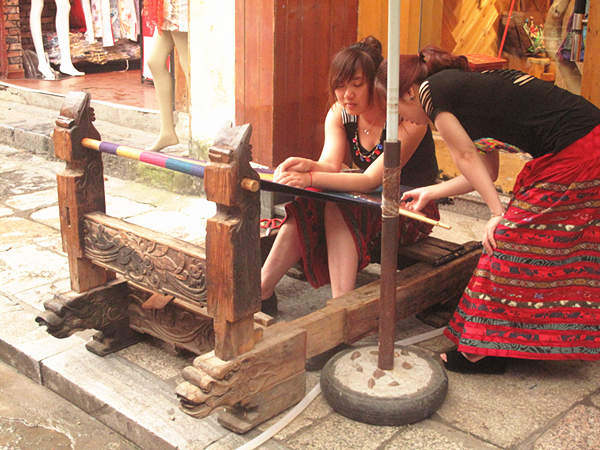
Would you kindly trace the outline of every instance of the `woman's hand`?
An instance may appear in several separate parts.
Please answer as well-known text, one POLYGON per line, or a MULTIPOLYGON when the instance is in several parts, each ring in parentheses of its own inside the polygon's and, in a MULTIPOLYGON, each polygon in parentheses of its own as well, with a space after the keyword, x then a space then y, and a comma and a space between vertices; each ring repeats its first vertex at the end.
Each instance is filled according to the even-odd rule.
POLYGON ((494 236, 495 230, 498 225, 503 218, 503 215, 493 215, 488 221, 486 225, 482 242, 486 253, 489 255, 492 255, 494 250, 497 246, 494 236))
POLYGON ((288 157, 275 169, 274 174, 274 180, 284 172, 308 172, 312 170, 314 166, 315 161, 306 158, 298 157, 288 157))
POLYGON ((404 202, 404 206, 409 210, 418 211, 422 210, 432 199, 428 187, 421 187, 405 192, 401 198, 401 202, 404 202))
POLYGON ((311 186, 312 177, 311 172, 306 172, 286 171, 278 174, 277 178, 274 177, 274 181, 283 184, 299 188, 303 188, 311 186))

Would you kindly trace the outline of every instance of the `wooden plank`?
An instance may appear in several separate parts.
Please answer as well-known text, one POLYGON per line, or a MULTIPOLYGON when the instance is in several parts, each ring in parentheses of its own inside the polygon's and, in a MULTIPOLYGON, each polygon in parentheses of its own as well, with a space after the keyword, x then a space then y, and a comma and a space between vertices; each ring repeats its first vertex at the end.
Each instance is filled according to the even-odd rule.
MULTIPOLYGON (((343 296, 330 300, 325 308, 285 324, 276 324, 269 328, 268 332, 276 332, 282 325, 307 330, 307 358, 319 354, 342 343, 352 343, 366 335, 373 333, 377 329, 379 309, 380 281, 378 280, 361 287, 343 296)), ((432 305, 461 295, 469 280, 481 253, 479 248, 438 268, 425 263, 417 263, 396 273, 396 300, 398 319, 415 314, 432 305)))
POLYGON ((205 260, 206 256, 203 248, 143 227, 100 213, 85 214, 83 223, 84 256, 95 264, 120 274, 134 285, 146 290, 182 298, 199 305, 206 304, 205 260))
POLYGON ((387 56, 387 35, 388 7, 387 0, 360 0, 358 3, 358 13, 357 40, 360 40, 371 34, 381 41, 383 48, 383 54, 387 56))
POLYGON ((437 46, 441 46, 442 38, 443 10, 444 0, 424 0, 422 8, 422 18, 420 34, 420 48, 428 44, 437 46))
POLYGON ((600 108, 600 4, 596 1, 590 1, 588 26, 585 46, 585 50, 581 88, 581 95, 600 108))
POLYGON ((206 353, 195 358, 193 365, 185 368, 181 374, 186 381, 178 385, 176 391, 181 401, 182 408, 186 413, 196 417, 205 417, 216 409, 224 406, 245 405, 245 399, 252 399, 261 392, 267 392, 294 376, 304 372, 306 349, 306 331, 275 325, 266 329, 264 338, 250 351, 243 354, 231 361, 225 361, 216 356, 215 352, 206 353))

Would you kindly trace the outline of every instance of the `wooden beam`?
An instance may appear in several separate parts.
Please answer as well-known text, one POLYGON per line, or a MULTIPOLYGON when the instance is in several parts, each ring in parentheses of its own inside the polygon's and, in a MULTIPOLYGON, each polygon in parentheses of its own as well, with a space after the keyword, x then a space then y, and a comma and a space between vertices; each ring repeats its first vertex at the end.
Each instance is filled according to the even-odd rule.
POLYGON ((206 256, 203 248, 143 227, 98 212, 85 215, 83 222, 83 241, 85 257, 94 264, 120 274, 134 285, 147 290, 186 299, 199 306, 206 304, 206 256))
MULTIPOLYGON (((292 327, 307 330, 307 358, 320 354, 342 343, 351 343, 377 330, 379 310, 378 305, 380 293, 380 279, 340 297, 330 300, 326 307, 288 323, 276 324, 268 328, 264 333, 275 333, 282 327, 292 327)), ((434 267, 425 263, 417 263, 396 273, 396 293, 397 319, 401 319, 421 311, 434 304, 455 298, 461 295, 471 276, 481 253, 481 249, 476 249, 442 266, 434 267)))
POLYGON ((581 95, 600 108, 600 4, 596 1, 591 1, 589 7, 588 26, 586 39, 582 81, 581 88, 581 95))

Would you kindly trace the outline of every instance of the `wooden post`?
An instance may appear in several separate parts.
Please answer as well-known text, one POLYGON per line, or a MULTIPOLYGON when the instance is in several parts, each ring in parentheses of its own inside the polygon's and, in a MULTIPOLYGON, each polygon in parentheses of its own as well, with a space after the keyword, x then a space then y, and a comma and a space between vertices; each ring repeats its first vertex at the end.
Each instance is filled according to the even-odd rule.
POLYGON ((83 255, 83 215, 96 211, 105 212, 105 202, 102 156, 98 152, 89 151, 81 146, 81 141, 85 136, 100 140, 100 135, 93 125, 93 111, 90 107, 90 95, 84 92, 71 92, 65 99, 53 133, 55 155, 66 162, 66 169, 57 176, 60 221, 63 250, 68 254, 71 288, 77 292, 87 291, 115 278, 113 273, 95 265, 83 255))
POLYGON ((600 108, 600 12, 600 4, 596 1, 590 1, 587 34, 585 45, 585 53, 584 58, 581 91, 582 96, 600 108))
POLYGON ((218 135, 214 145, 209 150, 210 161, 205 170, 205 183, 206 199, 217 203, 217 214, 207 221, 206 253, 207 259, 207 292, 208 312, 214 319, 215 341, 215 355, 224 360, 230 360, 252 349, 259 336, 255 333, 253 313, 260 311, 260 269, 261 265, 259 217, 260 211, 260 193, 243 189, 239 181, 245 178, 258 179, 258 174, 249 166, 251 125, 245 125, 240 127, 224 129, 218 135))
POLYGON ((384 169, 382 215, 381 270, 381 284, 379 330, 379 346, 378 367, 383 370, 393 370, 394 352, 394 340, 396 316, 395 312, 396 296, 395 281, 398 253, 398 237, 397 232, 399 224, 399 194, 400 172, 399 164, 400 158, 400 141, 392 142, 386 141, 384 151, 384 169))

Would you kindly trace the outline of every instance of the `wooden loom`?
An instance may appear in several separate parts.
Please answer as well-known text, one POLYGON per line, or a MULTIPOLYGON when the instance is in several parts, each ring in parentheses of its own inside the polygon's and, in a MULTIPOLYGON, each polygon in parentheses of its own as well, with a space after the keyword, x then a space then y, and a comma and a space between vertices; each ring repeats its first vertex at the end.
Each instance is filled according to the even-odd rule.
MULTIPOLYGON (((206 245, 188 243, 105 214, 103 166, 100 152, 81 146, 84 138, 99 140, 89 94, 79 92, 68 95, 57 119, 53 137, 56 156, 66 162, 65 171, 57 176, 62 242, 68 255, 72 292, 45 303, 46 311, 36 318, 54 337, 66 337, 81 329, 95 329, 99 331, 85 347, 99 355, 106 355, 138 341, 141 332, 198 354, 192 365, 183 370, 184 381, 175 389, 183 410, 194 417, 205 417, 217 408, 226 407, 219 414, 220 424, 236 432, 245 432, 298 402, 305 395, 305 364, 307 359, 325 352, 343 343, 350 344, 377 330, 378 322, 379 281, 372 282, 341 297, 329 300, 324 308, 292 321, 272 324, 260 311, 260 285, 261 247, 259 227, 260 193, 242 188, 241 180, 258 180, 258 175, 250 166, 250 125, 223 130, 209 151, 210 160, 205 167, 205 196, 217 204, 217 214, 207 221, 206 245), (174 300, 159 310, 147 310, 140 306, 153 293, 176 296, 174 300)), ((399 264, 404 268, 396 273, 396 306, 398 319, 415 314, 437 303, 455 300, 463 291, 480 255, 479 243, 459 245, 433 238, 399 249, 399 264)))

